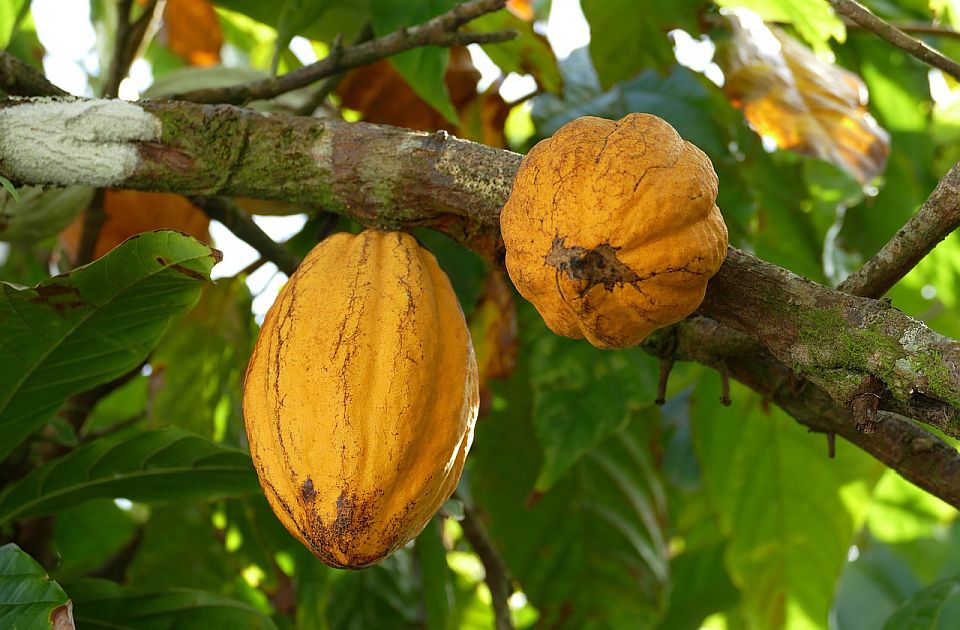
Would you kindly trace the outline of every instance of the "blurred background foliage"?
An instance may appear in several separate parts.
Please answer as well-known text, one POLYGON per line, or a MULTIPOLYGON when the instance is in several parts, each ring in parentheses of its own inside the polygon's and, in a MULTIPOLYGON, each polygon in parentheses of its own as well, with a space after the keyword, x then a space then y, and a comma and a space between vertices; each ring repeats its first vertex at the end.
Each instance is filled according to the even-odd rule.
MULTIPOLYGON (((31 303, 40 322, 54 312, 24 285, 75 292, 91 315, 77 331, 43 329, 55 350, 51 359, 0 310, 0 340, 19 335, 30 369, 46 377, 34 388, 12 386, 22 367, 0 357, 0 414, 7 457, 0 470, 0 538, 0 572, 0 627, 41 628, 69 597, 80 628, 490 628, 495 623, 482 562, 465 538, 459 521, 465 504, 486 525, 517 589, 508 602, 516 627, 597 628, 960 628, 960 529, 956 511, 844 442, 830 460, 825 442, 743 387, 734 386, 732 407, 722 407, 718 375, 698 365, 678 365, 671 376, 668 404, 655 407, 658 363, 638 350, 604 351, 550 334, 532 308, 517 298, 501 273, 437 233, 417 231, 452 279, 470 322, 483 377, 483 413, 459 492, 416 541, 379 565, 356 573, 328 569, 285 532, 259 492, 245 450, 239 391, 258 323, 285 277, 180 196, 109 191, 102 201, 107 216, 87 278, 131 268, 129 281, 91 288, 48 278, 73 266, 91 189, 5 193, 0 208, 0 273, 9 312, 31 303), (174 285, 148 256, 175 250, 197 265, 210 253, 190 238, 147 234, 136 248, 119 244, 132 235, 160 228, 178 228, 225 251, 212 285, 174 285), (107 361, 110 373, 73 389, 49 386, 81 360, 107 361), (143 345, 143 351, 99 357, 117 329, 143 345), (83 392, 125 374, 81 409, 83 392), (167 319, 141 320, 159 299, 169 306, 167 319), (22 420, 35 429, 28 441, 11 427, 22 420)), ((836 17, 825 0, 580 0, 510 0, 508 8, 470 24, 480 32, 514 27, 521 35, 508 44, 417 50, 346 73, 312 114, 452 133, 521 153, 578 115, 618 118, 637 111, 661 115, 712 158, 721 181, 719 201, 734 245, 824 284, 836 285, 901 227, 960 155, 960 85, 836 17)), ((135 98, 246 81, 288 71, 327 55, 338 35, 346 43, 420 22, 453 6, 455 0, 280 0, 167 0, 120 95, 135 98)), ((113 53, 118 2, 91 0, 83 27, 49 9, 58 2, 0 0, 0 46, 80 95, 99 95, 113 53), (96 34, 65 62, 50 43, 72 31, 96 34)), ((946 335, 960 338, 960 235, 953 234, 891 291, 893 305, 946 335)), ((891 22, 937 27, 923 39, 960 59, 960 6, 951 0, 869 0, 864 4, 891 22)), ((321 210, 241 199, 261 225, 301 256, 331 221, 321 210)), ((307 88, 252 107, 295 113, 317 96, 307 88)), ((335 229, 359 229, 343 218, 335 229)))

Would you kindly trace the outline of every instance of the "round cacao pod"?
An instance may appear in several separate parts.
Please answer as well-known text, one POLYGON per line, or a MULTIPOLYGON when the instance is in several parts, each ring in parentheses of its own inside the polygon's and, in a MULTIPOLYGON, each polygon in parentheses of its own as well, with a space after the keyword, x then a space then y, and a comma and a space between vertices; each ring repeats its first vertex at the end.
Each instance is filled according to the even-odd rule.
POLYGON ((524 158, 500 217, 508 273, 520 293, 535 306, 550 329, 559 335, 585 339, 600 348, 634 347, 657 328, 679 321, 695 311, 702 301, 708 280, 718 271, 726 255, 729 235, 716 203, 718 180, 709 158, 695 146, 683 140, 667 122, 650 114, 631 114, 617 122, 593 117, 581 117, 561 127, 553 136, 537 144, 524 158))

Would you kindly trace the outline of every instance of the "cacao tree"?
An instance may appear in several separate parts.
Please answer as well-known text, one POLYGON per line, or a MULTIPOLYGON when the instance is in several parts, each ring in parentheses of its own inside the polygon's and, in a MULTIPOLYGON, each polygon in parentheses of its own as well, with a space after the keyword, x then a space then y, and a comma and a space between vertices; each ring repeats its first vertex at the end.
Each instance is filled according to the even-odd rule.
MULTIPOLYGON (((960 479, 960 168, 960 14, 953 3, 918 0, 676 0, 349 0, 258 2, 252 0, 0 0, 0 547, 0 628, 840 628, 947 628, 959 625, 960 479), (277 293, 311 250, 332 234, 399 230, 411 250, 447 275, 470 331, 477 371, 407 356, 417 367, 395 371, 396 356, 365 364, 372 387, 349 393, 391 417, 365 416, 354 434, 375 444, 378 427, 391 426, 419 461, 441 461, 443 485, 397 474, 368 492, 411 495, 404 535, 381 545, 388 558, 357 571, 329 567, 307 536, 281 517, 285 502, 332 496, 339 516, 322 531, 345 537, 339 514, 355 510, 343 488, 311 477, 266 497, 258 433, 244 431, 244 381, 259 329, 277 293), (637 113, 654 115, 692 146, 699 172, 716 171, 717 200, 731 245, 699 304, 616 350, 557 335, 513 286, 498 217, 507 200, 519 207, 508 241, 521 243, 534 206, 552 208, 560 185, 532 176, 511 196, 523 155, 571 121, 589 116, 615 121, 637 113), (426 406, 416 425, 372 397, 381 390, 458 393, 455 415, 426 406), (436 454, 442 422, 462 422, 451 443, 467 448, 470 453, 451 464, 436 454)), ((370 303, 413 291, 401 271, 389 275, 345 255, 296 286, 305 297, 287 321, 327 322, 347 299, 370 303)), ((604 195, 639 183, 637 154, 664 149, 642 134, 599 170, 606 187, 577 190, 585 232, 630 231, 604 195)), ((640 278, 617 247, 587 249, 562 241, 563 262, 539 255, 575 281, 587 264, 608 269, 583 290, 606 292, 640 278)), ((331 417, 344 388, 323 385, 276 394, 255 422, 274 422, 286 401, 331 417)), ((385 340, 370 351, 396 352, 412 310, 385 318, 360 317, 354 337, 385 340)), ((538 164, 560 181, 600 164, 567 147, 541 150, 538 164)), ((644 208, 670 226, 686 190, 668 163, 650 194, 671 202, 644 208)), ((284 351, 305 375, 330 368, 313 337, 298 337, 284 351)), ((672 254, 723 248, 718 217, 709 243, 675 237, 672 254)), ((311 452, 288 469, 323 467, 334 446, 309 441, 311 452)), ((417 333, 441 348, 464 335, 418 322, 417 333)), ((364 470, 391 470, 394 452, 361 450, 364 470)), ((312 435, 310 421, 276 427, 277 442, 312 435)), ((449 325, 460 313, 446 297, 434 314, 449 325)), ((262 353, 249 369, 268 374, 281 360, 262 353)))

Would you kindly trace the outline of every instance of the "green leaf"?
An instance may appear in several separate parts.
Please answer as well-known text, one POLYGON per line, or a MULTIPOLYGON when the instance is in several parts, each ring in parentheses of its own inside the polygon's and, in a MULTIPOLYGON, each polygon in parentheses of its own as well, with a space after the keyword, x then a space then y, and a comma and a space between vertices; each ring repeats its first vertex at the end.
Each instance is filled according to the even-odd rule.
POLYGON ((179 429, 172 427, 154 431, 130 430, 96 440, 34 470, 24 478, 6 487, 0 495, 0 524, 19 518, 49 514, 94 498, 105 497, 123 497, 145 503, 212 498, 258 491, 259 487, 248 455, 240 450, 222 447, 179 429))
POLYGON ((907 481, 893 470, 888 470, 880 480, 875 489, 867 521, 871 534, 879 540, 887 542, 906 542, 922 538, 932 537, 947 522, 956 517, 957 511, 940 499, 930 494, 907 481))
POLYGON ((497 11, 480 17, 466 25, 465 30, 476 32, 490 32, 508 30, 517 31, 520 35, 511 41, 482 45, 483 50, 505 75, 514 72, 521 75, 531 74, 540 88, 548 92, 557 93, 562 89, 563 81, 553 50, 545 37, 535 32, 533 23, 522 20, 508 11, 497 11))
MULTIPOLYGON (((449 49, 432 46, 416 48, 389 58, 395 68, 422 99, 439 112, 452 124, 459 125, 459 118, 450 100, 444 80, 444 76, 449 58, 449 49)), ((392 0, 370 0, 371 12, 371 23, 376 36, 383 36, 404 27, 420 24, 450 9, 457 4, 456 0, 413 0, 409 2, 396 2, 392 0)))
POLYGON ((452 595, 446 557, 446 553, 441 536, 441 521, 436 515, 415 541, 415 553, 420 569, 428 630, 443 630, 448 627, 452 595))
MULTIPOLYGON (((669 580, 666 545, 661 527, 666 511, 661 483, 653 465, 652 447, 658 427, 656 417, 640 417, 595 447, 576 464, 569 474, 538 500, 531 492, 543 460, 532 420, 529 354, 520 352, 516 373, 506 384, 495 383, 497 393, 491 414, 478 424, 470 481, 477 512, 487 517, 488 528, 505 561, 540 616, 541 626, 632 628, 652 627, 665 607, 669 580)), ((520 310, 520 334, 529 334, 537 314, 530 309, 520 310)))
POLYGON ((0 50, 5 49, 8 45, 19 23, 24 16, 24 12, 28 8, 28 4, 27 0, 0 0, 0 50))
POLYGON ((243 375, 251 352, 256 327, 251 312, 251 298, 249 290, 241 279, 222 279, 206 288, 198 304, 175 329, 170 329, 149 360, 153 369, 154 395, 150 416, 162 425, 173 424, 207 437, 237 445, 242 443, 241 395, 243 375))
POLYGON ((104 498, 92 500, 77 506, 58 511, 54 526, 53 545, 60 562, 53 572, 58 580, 63 581, 98 569, 107 564, 109 560, 134 538, 138 527, 133 510, 124 510, 117 506, 113 499, 104 498))
POLYGON ((36 242, 56 234, 68 226, 74 218, 86 208, 94 197, 95 189, 84 186, 69 186, 71 187, 44 190, 37 187, 26 187, 18 194, 15 190, 12 197, 0 196, 0 240, 18 242, 36 242))
POLYGON ((946 630, 960 626, 960 577, 954 577, 936 583, 918 592, 903 604, 894 614, 889 617, 884 625, 884 630, 946 630))
POLYGON ((749 9, 758 14, 764 21, 792 24, 800 35, 812 46, 818 50, 829 50, 825 43, 832 37, 841 42, 845 41, 846 33, 844 24, 831 8, 827 0, 716 0, 716 4, 723 7, 741 7, 749 9))
POLYGON ((275 74, 279 63, 281 53, 288 47, 292 39, 318 20, 328 8, 331 0, 286 0, 283 4, 277 23, 277 36, 276 47, 271 71, 275 74))
POLYGON ((277 628, 269 617, 248 604, 203 591, 184 589, 173 589, 156 593, 141 594, 106 580, 85 579, 68 585, 74 604, 74 611, 78 627, 86 629, 125 630, 165 630, 171 628, 182 630, 206 630, 214 628, 229 628, 233 630, 265 630, 277 628))
POLYGON ((668 37, 668 31, 679 27, 692 32, 697 32, 696 16, 704 0, 674 0, 670 2, 651 3, 632 0, 582 0, 582 9, 591 29, 590 53, 602 86, 606 89, 621 81, 631 78, 647 68, 664 69, 676 63, 672 43, 668 37))
POLYGON ((12 196, 15 201, 19 201, 20 197, 19 193, 14 185, 7 179, 1 176, 0 177, 0 183, 7 192, 12 196))
POLYGON ((41 565, 14 544, 10 543, 0 547, 0 627, 21 630, 50 630, 53 618, 68 615, 68 597, 60 585, 50 579, 41 565))
POLYGON ((220 259, 220 253, 180 232, 160 231, 136 235, 99 260, 64 275, 52 277, 29 289, 0 283, 0 461, 33 432, 42 426, 68 397, 119 377, 140 365, 174 319, 194 306, 214 264, 220 259))
POLYGON ((738 385, 731 390, 732 407, 720 406, 719 379, 712 373, 701 382, 692 407, 697 448, 709 496, 719 514, 723 533, 730 538, 726 559, 732 579, 743 595, 743 610, 753 627, 825 627, 835 588, 848 549, 865 516, 872 487, 884 467, 863 453, 840 443, 836 459, 828 459, 826 443, 822 435, 809 433, 777 408, 765 409, 758 397, 738 385))
POLYGON ((606 351, 594 348, 582 340, 572 340, 545 333, 531 348, 531 381, 533 388, 533 420, 544 451, 544 461, 536 483, 536 491, 545 492, 561 478, 590 450, 609 436, 622 430, 637 417, 653 415, 658 371, 656 360, 638 350, 606 351))

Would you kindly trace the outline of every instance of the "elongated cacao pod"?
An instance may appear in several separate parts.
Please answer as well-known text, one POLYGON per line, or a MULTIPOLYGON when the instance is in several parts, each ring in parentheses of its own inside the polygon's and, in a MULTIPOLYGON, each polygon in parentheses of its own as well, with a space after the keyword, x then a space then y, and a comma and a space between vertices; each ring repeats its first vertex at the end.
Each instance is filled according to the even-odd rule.
POLYGON ((286 527, 322 561, 334 567, 360 568, 377 562, 416 536, 456 487, 472 437, 478 406, 477 367, 467 326, 450 282, 433 257, 405 233, 368 230, 359 235, 337 234, 323 241, 308 255, 267 314, 246 373, 243 408, 251 452, 263 489, 274 511, 286 527))

